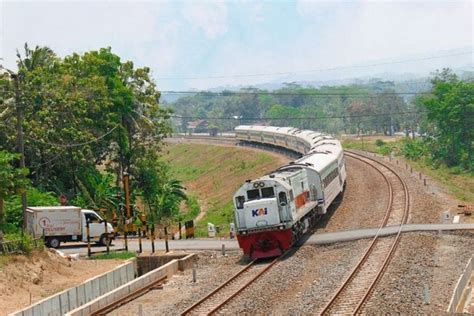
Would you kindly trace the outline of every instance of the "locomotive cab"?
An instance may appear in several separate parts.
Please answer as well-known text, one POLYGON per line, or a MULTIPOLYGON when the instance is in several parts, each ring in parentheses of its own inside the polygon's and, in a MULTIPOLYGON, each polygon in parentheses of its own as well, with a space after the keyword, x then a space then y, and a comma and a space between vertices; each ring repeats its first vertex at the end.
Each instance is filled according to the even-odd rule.
POLYGON ((278 256, 288 247, 291 242, 291 228, 288 226, 292 219, 290 202, 288 192, 290 189, 286 184, 270 177, 266 177, 253 181, 248 181, 240 188, 234 196, 235 216, 238 240, 245 253, 255 258, 261 257, 278 256))
POLYGON ((272 179, 260 179, 252 182, 246 182, 237 192, 234 197, 235 214, 237 227, 238 232, 248 233, 256 229, 266 228, 279 226, 291 220, 291 216, 287 192, 287 188, 276 181, 272 179))

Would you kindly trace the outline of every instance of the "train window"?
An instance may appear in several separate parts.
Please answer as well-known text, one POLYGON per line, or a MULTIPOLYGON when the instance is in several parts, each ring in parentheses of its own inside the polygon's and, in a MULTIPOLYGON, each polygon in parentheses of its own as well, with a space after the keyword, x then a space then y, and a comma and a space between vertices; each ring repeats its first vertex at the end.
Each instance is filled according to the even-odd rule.
POLYGON ((237 209, 243 209, 245 200, 244 196, 239 196, 237 197, 236 198, 236 205, 237 209))
POLYGON ((284 192, 280 192, 278 196, 280 205, 282 206, 286 206, 288 202, 287 200, 286 193, 284 192))
POLYGON ((260 198, 260 194, 259 189, 254 189, 252 190, 248 190, 247 193, 248 200, 253 200, 258 199, 260 198))
POLYGON ((270 198, 275 197, 274 191, 273 187, 265 187, 267 188, 262 188, 261 191, 262 198, 270 198))

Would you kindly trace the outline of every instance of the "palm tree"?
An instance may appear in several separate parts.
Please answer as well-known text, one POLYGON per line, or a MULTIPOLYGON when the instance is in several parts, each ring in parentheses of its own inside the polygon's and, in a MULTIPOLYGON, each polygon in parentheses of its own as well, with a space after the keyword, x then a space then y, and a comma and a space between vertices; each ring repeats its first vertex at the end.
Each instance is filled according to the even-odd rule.
POLYGON ((153 223, 162 218, 169 218, 179 210, 179 206, 182 200, 187 200, 187 196, 185 192, 185 188, 180 181, 175 179, 171 179, 163 183, 159 191, 155 197, 153 205, 150 210, 149 218, 153 223))
POLYGON ((17 62, 19 70, 19 74, 23 75, 28 72, 35 70, 36 68, 50 66, 53 64, 56 59, 56 55, 51 48, 45 46, 43 47, 37 46, 33 49, 30 49, 27 43, 25 43, 24 48, 24 59, 17 49, 17 56, 18 60, 17 62))

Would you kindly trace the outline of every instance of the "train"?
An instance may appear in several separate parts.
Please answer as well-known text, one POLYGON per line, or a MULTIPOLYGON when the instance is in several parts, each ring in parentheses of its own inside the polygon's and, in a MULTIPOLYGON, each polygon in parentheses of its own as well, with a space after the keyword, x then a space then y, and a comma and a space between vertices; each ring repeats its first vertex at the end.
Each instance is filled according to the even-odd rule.
POLYGON ((283 148, 301 154, 300 158, 265 175, 252 180, 247 180, 236 192, 233 197, 236 232, 239 246, 247 256, 255 259, 280 256, 305 234, 311 226, 317 222, 327 211, 338 195, 344 192, 346 181, 346 170, 344 153, 340 142, 330 135, 309 130, 302 130, 290 127, 260 126, 246 126, 242 125, 235 128, 235 136, 238 142, 283 148))

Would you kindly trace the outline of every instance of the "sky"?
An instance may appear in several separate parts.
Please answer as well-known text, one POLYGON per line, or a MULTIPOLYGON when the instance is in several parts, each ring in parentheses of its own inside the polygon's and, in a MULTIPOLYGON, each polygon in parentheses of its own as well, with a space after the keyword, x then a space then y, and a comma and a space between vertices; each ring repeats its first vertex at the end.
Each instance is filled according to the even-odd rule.
POLYGON ((11 69, 15 69, 16 49, 21 49, 26 41, 31 46, 49 46, 61 57, 75 52, 82 53, 108 46, 124 60, 132 60, 137 67, 149 66, 160 90, 185 90, 297 80, 333 80, 347 77, 368 76, 387 72, 400 73, 427 73, 441 67, 473 67, 473 1, 255 1, 245 0, 223 1, 16 1, 0 0, 0 63, 11 69), (428 59, 382 66, 347 67, 416 59, 428 59))

